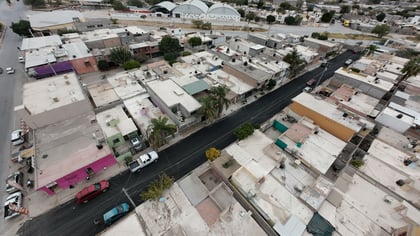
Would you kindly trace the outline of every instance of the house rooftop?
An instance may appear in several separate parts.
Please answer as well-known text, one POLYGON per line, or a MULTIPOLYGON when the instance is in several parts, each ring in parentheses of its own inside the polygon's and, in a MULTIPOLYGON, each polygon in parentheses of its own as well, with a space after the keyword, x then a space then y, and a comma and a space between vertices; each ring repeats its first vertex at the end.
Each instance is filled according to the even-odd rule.
POLYGON ((137 128, 134 123, 132 119, 127 116, 123 109, 121 105, 119 105, 112 108, 102 112, 96 114, 96 119, 101 128, 104 133, 105 137, 108 138, 112 137, 113 135, 120 134, 124 136, 137 131, 137 128))
POLYGON ((74 23, 74 22, 77 17, 80 21, 84 21, 84 17, 82 13, 78 11, 70 10, 56 10, 54 11, 44 12, 29 16, 29 21, 32 28, 37 28, 52 27, 54 26, 67 24, 74 23))
POLYGON ((201 107, 201 104, 194 98, 182 89, 181 87, 171 80, 167 80, 161 81, 156 80, 154 81, 147 82, 147 86, 165 103, 167 107, 171 108, 179 104, 183 106, 189 113, 196 111, 201 107))
POLYGON ((75 73, 68 73, 23 84, 23 104, 30 113, 34 115, 49 111, 74 103, 87 99, 82 90, 77 77, 75 73))
MULTIPOLYGON (((150 101, 148 94, 140 95, 127 99, 123 102, 125 107, 134 121, 141 130, 142 134, 146 134, 148 128, 151 123, 151 119, 156 118, 163 116, 167 116, 157 107, 150 101)), ((173 123, 170 118, 167 123, 173 123)))
POLYGON ((109 147, 105 144, 101 150, 96 147, 97 142, 93 135, 102 140, 103 136, 100 126, 91 121, 95 119, 95 113, 85 114, 49 125, 39 129, 35 130, 36 140, 37 154, 39 158, 36 158, 36 187, 43 187, 58 179, 99 159, 111 154, 109 147))
POLYGON ((47 46, 49 47, 44 47, 39 49, 33 50, 29 50, 25 51, 25 69, 26 69, 38 66, 56 62, 57 60, 55 53, 56 51, 56 47, 54 46, 47 46))
POLYGON ((93 31, 86 31, 81 34, 81 37, 84 42, 88 42, 92 41, 108 39, 114 38, 118 38, 119 36, 111 29, 97 29, 93 31))
POLYGON ((84 42, 73 42, 75 43, 71 43, 63 44, 62 46, 67 52, 67 56, 68 56, 70 60, 75 59, 90 57, 92 56, 92 54, 84 42))
POLYGON ((346 85, 343 85, 332 93, 329 98, 336 102, 336 104, 340 104, 344 106, 344 108, 351 110, 349 111, 354 111, 365 116, 370 115, 375 117, 379 111, 375 110, 375 106, 379 103, 379 100, 358 91, 346 85))
POLYGON ((282 141, 288 145, 287 148, 305 163, 315 169, 320 173, 325 174, 347 144, 344 142, 320 128, 316 126, 307 118, 303 118, 297 123, 292 124, 279 138, 282 141))
POLYGON ((266 81, 270 78, 272 77, 272 73, 268 72, 266 68, 262 68, 252 63, 253 60, 243 56, 242 60, 238 60, 238 59, 233 62, 232 61, 225 63, 231 66, 237 70, 248 75, 258 82, 262 82, 266 81))
POLYGON ((332 48, 337 46, 337 43, 333 43, 328 41, 316 39, 311 37, 307 37, 309 38, 305 38, 304 40, 310 42, 315 43, 319 45, 326 46, 324 47, 332 48))
POLYGON ((116 94, 114 90, 112 85, 106 80, 102 80, 100 81, 92 84, 86 85, 86 87, 93 101, 94 105, 96 108, 108 105, 116 102, 120 100, 119 96, 116 94))
POLYGON ((393 83, 382 79, 376 79, 375 77, 354 72, 349 70, 342 67, 342 68, 339 69, 335 71, 336 74, 344 76, 361 82, 385 91, 390 91, 394 85, 393 83))
POLYGON ((373 123, 366 119, 359 117, 351 117, 349 116, 345 117, 342 115, 346 112, 339 110, 337 106, 328 102, 324 100, 320 100, 315 98, 311 95, 307 93, 301 93, 292 99, 293 102, 296 102, 310 109, 311 109, 324 116, 339 123, 344 126, 358 132, 362 129, 363 126, 372 127, 374 126, 373 123))
POLYGON ((393 230, 409 225, 404 220, 406 214, 412 220, 417 219, 410 215, 404 213, 405 209, 413 210, 412 206, 398 200, 390 195, 379 187, 369 182, 356 173, 353 177, 346 175, 340 177, 337 181, 335 195, 337 196, 336 200, 325 201, 318 212, 332 224, 340 235, 391 235, 393 230), (366 197, 368 193, 369 197, 366 197))
POLYGON ((135 77, 131 74, 127 72, 121 72, 106 78, 108 79, 107 80, 112 86, 115 92, 122 100, 146 93, 146 91, 137 81, 135 77))
POLYGON ((214 71, 209 73, 204 80, 210 85, 213 86, 225 85, 228 89, 229 88, 230 92, 240 95, 244 94, 252 90, 254 88, 236 77, 230 74, 229 74, 222 70, 216 70, 214 71))
POLYGON ((417 89, 420 89, 420 75, 415 75, 417 76, 411 76, 406 79, 405 79, 403 83, 413 87, 417 89))
POLYGON ((51 46, 56 47, 60 45, 62 45, 62 41, 58 35, 50 35, 52 36, 48 36, 29 38, 24 38, 21 45, 20 50, 25 51, 25 50, 38 49, 45 47, 51 46))

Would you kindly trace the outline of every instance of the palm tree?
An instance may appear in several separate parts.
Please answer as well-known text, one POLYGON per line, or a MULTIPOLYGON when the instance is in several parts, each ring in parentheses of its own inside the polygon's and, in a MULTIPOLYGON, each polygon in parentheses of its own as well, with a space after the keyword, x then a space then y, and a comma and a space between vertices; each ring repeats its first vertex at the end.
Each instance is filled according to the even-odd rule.
POLYGON ((420 57, 418 56, 419 57, 415 57, 411 59, 410 60, 410 61, 406 63, 401 71, 404 75, 403 79, 413 76, 416 76, 420 71, 420 57))
POLYGON ((293 49, 293 51, 284 56, 283 61, 284 61, 290 64, 290 67, 291 77, 294 77, 297 73, 298 71, 302 69, 306 62, 302 59, 300 54, 298 53, 296 49, 293 49))
POLYGON ((218 118, 218 111, 216 108, 215 104, 215 100, 213 97, 209 96, 208 96, 200 99, 201 107, 198 112, 199 114, 203 115, 208 122, 211 123, 218 118))
POLYGON ((129 50, 123 47, 119 47, 111 49, 110 53, 110 57, 112 61, 120 65, 124 64, 126 62, 131 60, 132 58, 132 56, 129 50))
POLYGON ((230 103, 230 100, 226 98, 226 96, 229 91, 229 89, 224 85, 220 86, 211 88, 210 92, 210 96, 215 100, 215 105, 217 109, 217 113, 219 117, 223 111, 223 109, 228 108, 230 103))
POLYGON ((366 55, 368 56, 374 54, 374 53, 378 48, 376 45, 372 44, 370 44, 368 48, 367 54, 366 55))
POLYGON ((161 117, 151 119, 151 123, 148 128, 147 130, 148 138, 149 141, 153 147, 158 148, 162 146, 167 143, 167 137, 171 135, 174 135, 177 130, 176 126, 173 124, 167 124, 168 120, 168 117, 159 116, 161 117))

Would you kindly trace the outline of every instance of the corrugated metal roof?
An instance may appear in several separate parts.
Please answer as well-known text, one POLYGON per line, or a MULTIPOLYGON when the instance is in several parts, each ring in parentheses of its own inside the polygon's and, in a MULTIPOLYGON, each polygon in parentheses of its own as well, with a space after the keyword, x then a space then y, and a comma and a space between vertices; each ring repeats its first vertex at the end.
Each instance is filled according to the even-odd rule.
POLYGON ((182 87, 188 94, 193 95, 198 93, 209 89, 211 87, 206 82, 202 80, 199 80, 192 83, 185 85, 182 87))

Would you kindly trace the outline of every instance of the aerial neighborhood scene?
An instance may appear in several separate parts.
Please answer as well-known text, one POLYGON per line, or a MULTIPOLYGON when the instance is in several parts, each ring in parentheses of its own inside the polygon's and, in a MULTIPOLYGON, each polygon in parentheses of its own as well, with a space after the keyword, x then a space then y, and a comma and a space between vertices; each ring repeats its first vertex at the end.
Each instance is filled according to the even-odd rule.
POLYGON ((420 236, 420 2, 416 0, 271 0, 174 0, 0 0, 0 173, 4 216, 0 220, 0 235, 39 236, 191 236, 212 235, 257 236, 261 235, 302 236, 420 236))

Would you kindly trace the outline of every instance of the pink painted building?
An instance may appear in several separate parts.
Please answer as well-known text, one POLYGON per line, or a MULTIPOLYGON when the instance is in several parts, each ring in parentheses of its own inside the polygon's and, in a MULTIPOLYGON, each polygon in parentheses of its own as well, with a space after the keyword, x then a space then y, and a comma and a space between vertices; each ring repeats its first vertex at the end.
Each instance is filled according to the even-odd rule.
POLYGON ((103 146, 103 149, 98 149, 95 144, 92 144, 87 147, 69 155, 63 160, 47 167, 41 171, 38 171, 37 178, 37 190, 42 190, 50 195, 54 195, 54 189, 58 187, 62 189, 66 189, 77 184, 79 182, 84 180, 98 172, 103 171, 108 167, 116 164, 116 160, 114 156, 111 152, 108 146, 103 146))

